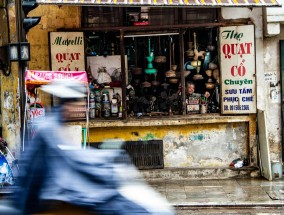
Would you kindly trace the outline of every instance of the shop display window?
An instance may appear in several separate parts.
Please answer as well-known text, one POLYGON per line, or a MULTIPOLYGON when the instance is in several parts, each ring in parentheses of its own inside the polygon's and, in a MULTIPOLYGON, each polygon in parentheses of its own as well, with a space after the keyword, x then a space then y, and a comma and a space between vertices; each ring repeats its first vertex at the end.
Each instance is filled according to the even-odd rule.
POLYGON ((212 113, 220 113, 219 100, 219 67, 217 47, 217 33, 218 27, 214 27, 218 16, 218 9, 210 8, 205 9, 183 8, 122 7, 116 8, 91 7, 84 7, 82 15, 82 25, 84 29, 86 49, 86 67, 89 78, 91 92, 90 97, 90 118, 124 119, 134 117, 147 117, 212 113), (205 27, 198 27, 198 23, 204 26, 204 22, 212 24, 205 27))
POLYGON ((182 115, 193 114, 220 113, 219 102, 219 90, 220 76, 217 47, 217 28, 211 28, 189 28, 184 30, 181 39, 179 31, 147 32, 127 32, 123 37, 123 43, 124 59, 122 58, 121 49, 120 32, 99 32, 86 34, 87 42, 87 68, 89 79, 91 92, 90 97, 90 118, 122 118, 122 112, 125 111, 125 117, 159 116, 182 115), (123 64, 126 69, 121 69, 123 64), (122 60, 126 61, 122 64, 122 60))

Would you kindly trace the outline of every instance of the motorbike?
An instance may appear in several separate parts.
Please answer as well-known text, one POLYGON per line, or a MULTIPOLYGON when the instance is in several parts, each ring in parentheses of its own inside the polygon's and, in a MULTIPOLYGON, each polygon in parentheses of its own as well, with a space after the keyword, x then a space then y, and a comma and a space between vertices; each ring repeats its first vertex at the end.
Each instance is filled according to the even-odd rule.
POLYGON ((20 169, 19 179, 15 180, 17 188, 9 204, 0 204, 0 214, 74 214, 78 215, 82 214, 117 215, 133 215, 137 214, 142 215, 146 214, 161 215, 171 215, 175 214, 173 209, 165 199, 156 191, 148 185, 140 175, 139 172, 131 162, 130 158, 126 152, 120 148, 114 149, 97 149, 93 148, 87 149, 79 149, 75 147, 63 145, 48 145, 43 142, 33 146, 19 163, 20 169))

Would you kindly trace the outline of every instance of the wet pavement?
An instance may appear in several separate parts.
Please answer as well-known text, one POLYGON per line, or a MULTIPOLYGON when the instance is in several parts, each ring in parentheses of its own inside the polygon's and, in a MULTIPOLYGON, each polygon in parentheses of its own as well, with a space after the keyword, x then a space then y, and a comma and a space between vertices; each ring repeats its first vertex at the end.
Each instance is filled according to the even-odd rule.
POLYGON ((185 180, 148 180, 147 182, 156 190, 160 193, 175 207, 215 207, 250 207, 254 206, 267 207, 277 207, 284 208, 284 179, 279 179, 271 181, 261 178, 253 178, 248 179, 213 179, 191 180, 193 179, 185 180))
POLYGON ((156 179, 146 180, 148 184, 166 198, 171 205, 175 207, 176 213, 178 215, 248 215, 284 215, 284 179, 280 179, 271 181, 261 178, 250 178, 248 179, 199 179, 177 180, 156 179))

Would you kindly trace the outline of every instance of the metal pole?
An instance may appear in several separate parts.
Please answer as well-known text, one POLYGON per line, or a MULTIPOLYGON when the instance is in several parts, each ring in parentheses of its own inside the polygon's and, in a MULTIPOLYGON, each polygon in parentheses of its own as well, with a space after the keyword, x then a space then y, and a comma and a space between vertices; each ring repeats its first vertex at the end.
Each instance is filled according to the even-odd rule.
MULTIPOLYGON (((18 71, 19 91, 20 97, 19 101, 20 103, 20 114, 21 130, 20 130, 22 145, 22 150, 24 150, 24 140, 25 134, 24 136, 25 118, 25 104, 26 100, 25 97, 25 93, 24 72, 27 66, 25 62, 20 61, 18 64, 18 71)), ((22 1, 20 0, 15 0, 16 18, 17 16, 16 23, 17 39, 18 43, 25 41, 26 41, 26 37, 25 33, 23 29, 22 20, 22 1)))
POLYGON ((183 36, 185 31, 183 30, 185 29, 180 29, 179 32, 179 40, 180 56, 180 67, 181 77, 180 81, 181 87, 182 107, 182 114, 185 115, 186 113, 185 95, 185 81, 184 60, 184 40, 183 36))
POLYGON ((126 76, 126 72, 129 72, 125 70, 125 65, 126 67, 125 61, 125 57, 124 40, 124 31, 122 30, 120 30, 120 44, 121 62, 122 80, 122 102, 123 112, 122 110, 123 119, 126 119, 127 115, 126 109, 126 81, 127 83, 126 76))

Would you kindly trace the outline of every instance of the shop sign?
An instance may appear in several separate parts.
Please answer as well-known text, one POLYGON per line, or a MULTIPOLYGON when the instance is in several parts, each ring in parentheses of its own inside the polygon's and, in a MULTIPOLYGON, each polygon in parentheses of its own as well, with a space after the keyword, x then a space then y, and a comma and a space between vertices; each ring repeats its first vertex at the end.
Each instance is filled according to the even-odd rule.
POLYGON ((255 67, 255 54, 254 31, 254 25, 246 25, 244 26, 239 26, 221 27, 219 37, 220 41, 221 73, 221 110, 223 114, 239 114, 256 113, 256 100, 255 67))
POLYGON ((83 32, 50 32, 49 39, 51 58, 51 65, 53 71, 85 71, 85 66, 84 43, 84 36, 83 32))

